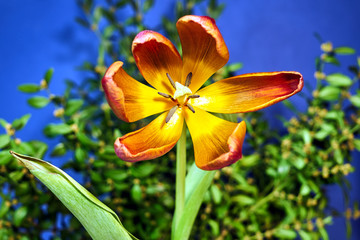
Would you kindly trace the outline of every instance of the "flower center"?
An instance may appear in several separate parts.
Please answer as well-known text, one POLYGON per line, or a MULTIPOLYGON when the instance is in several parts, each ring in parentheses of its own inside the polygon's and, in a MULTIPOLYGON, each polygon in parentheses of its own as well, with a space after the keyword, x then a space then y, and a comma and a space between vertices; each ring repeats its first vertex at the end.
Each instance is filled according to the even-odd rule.
POLYGON ((201 96, 197 95, 193 95, 192 92, 189 87, 190 83, 191 83, 192 73, 190 72, 187 76, 185 83, 185 85, 182 85, 182 84, 178 82, 174 82, 170 75, 167 72, 166 74, 172 86, 175 90, 175 92, 173 96, 170 95, 165 93, 159 92, 157 93, 160 95, 166 98, 170 98, 172 101, 176 103, 176 105, 172 108, 170 110, 166 118, 166 123, 169 121, 178 108, 185 106, 190 109, 194 114, 196 112, 195 111, 193 107, 187 101, 191 98, 197 98, 201 96))
POLYGON ((176 89, 176 90, 173 97, 176 101, 177 100, 180 105, 184 105, 184 104, 187 100, 187 96, 192 95, 192 91, 186 86, 183 86, 181 83, 177 82, 175 83, 176 89))

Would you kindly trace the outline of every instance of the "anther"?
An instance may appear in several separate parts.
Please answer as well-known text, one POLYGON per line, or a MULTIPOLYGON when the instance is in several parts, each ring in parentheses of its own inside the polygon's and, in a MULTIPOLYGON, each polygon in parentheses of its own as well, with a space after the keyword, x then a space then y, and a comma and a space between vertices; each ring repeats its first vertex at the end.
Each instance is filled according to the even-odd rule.
POLYGON ((194 114, 195 112, 195 111, 193 107, 188 103, 186 105, 194 114))
POLYGON ((192 95, 188 96, 188 98, 199 98, 201 96, 199 95, 192 95))
POLYGON ((159 95, 164 97, 167 98, 172 98, 172 96, 168 94, 160 92, 158 92, 159 95))
POLYGON ((187 76, 186 78, 185 85, 187 87, 190 85, 192 77, 192 72, 190 72, 187 76))
POLYGON ((167 124, 169 122, 171 118, 174 114, 178 108, 178 106, 176 105, 170 109, 167 115, 165 120, 167 124))
POLYGON ((175 82, 173 80, 169 74, 170 73, 166 73, 166 75, 174 89, 176 90, 175 82))

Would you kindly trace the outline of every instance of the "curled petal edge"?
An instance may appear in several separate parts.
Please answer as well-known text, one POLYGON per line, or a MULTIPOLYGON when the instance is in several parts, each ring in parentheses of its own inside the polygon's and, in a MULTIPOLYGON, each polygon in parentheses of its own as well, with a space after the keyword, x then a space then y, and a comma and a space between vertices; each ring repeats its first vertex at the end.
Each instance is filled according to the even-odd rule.
POLYGON ((114 144, 115 152, 118 157, 123 160, 129 162, 135 162, 154 159, 162 156, 171 150, 175 145, 177 141, 175 141, 169 144, 156 148, 151 148, 145 151, 141 152, 135 154, 131 153, 127 147, 122 141, 127 135, 117 139, 114 144))
POLYGON ((117 139, 114 144, 115 152, 120 159, 130 162, 134 162, 148 160, 162 156, 171 150, 179 140, 184 121, 181 109, 178 109, 173 115, 169 122, 165 123, 165 119, 168 113, 166 112, 162 114, 146 126, 136 131, 127 134, 117 139))
POLYGON ((123 63, 124 62, 118 61, 112 64, 108 69, 102 79, 102 84, 105 94, 107 101, 111 107, 116 116, 120 118, 122 120, 127 122, 131 122, 130 121, 126 114, 125 109, 125 103, 124 94, 119 87, 118 88, 116 84, 113 80, 113 77, 116 73, 117 72, 122 69, 123 63), (110 97, 112 95, 117 95, 118 101, 119 103, 113 101, 110 97), (110 90, 111 91, 115 92, 112 94, 110 94, 110 90))
POLYGON ((215 159, 203 165, 199 166, 195 159, 196 166, 197 165, 200 169, 209 171, 212 170, 217 170, 223 168, 232 164, 238 161, 242 156, 242 148, 245 137, 246 131, 246 125, 245 121, 241 121, 237 126, 233 132, 228 139, 227 144, 228 142, 229 151, 225 153, 224 153, 215 159))

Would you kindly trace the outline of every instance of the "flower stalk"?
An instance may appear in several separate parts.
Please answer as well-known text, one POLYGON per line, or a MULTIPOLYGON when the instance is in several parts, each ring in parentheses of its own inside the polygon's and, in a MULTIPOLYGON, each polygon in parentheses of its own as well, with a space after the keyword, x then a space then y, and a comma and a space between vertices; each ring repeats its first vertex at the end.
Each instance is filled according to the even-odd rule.
POLYGON ((186 166, 186 125, 184 125, 182 131, 181 137, 177 143, 176 160, 176 184, 175 191, 176 189, 175 198, 175 209, 173 221, 172 226, 172 232, 175 232, 176 227, 178 224, 184 210, 185 202, 185 188, 186 166))

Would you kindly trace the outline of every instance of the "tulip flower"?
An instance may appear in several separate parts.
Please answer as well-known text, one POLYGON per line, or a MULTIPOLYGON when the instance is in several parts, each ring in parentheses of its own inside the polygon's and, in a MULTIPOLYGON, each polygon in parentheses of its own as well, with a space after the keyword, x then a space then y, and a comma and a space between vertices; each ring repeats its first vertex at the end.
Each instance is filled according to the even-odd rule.
POLYGON ((241 75, 221 80, 201 89, 201 86, 217 71, 226 64, 229 58, 229 53, 222 36, 213 19, 205 16, 189 16, 181 17, 176 24, 182 47, 182 57, 175 46, 165 37, 157 32, 146 30, 139 33, 135 38, 132 45, 132 51, 138 68, 144 78, 150 86, 141 83, 132 78, 124 71, 122 62, 115 62, 107 70, 102 80, 102 85, 108 102, 114 113, 121 119, 127 122, 133 122, 155 114, 160 114, 153 121, 146 126, 138 130, 127 134, 117 139, 114 145, 116 154, 123 160, 133 162, 152 159, 162 156, 173 148, 182 134, 185 121, 193 142, 196 166, 204 170, 216 170, 234 163, 242 157, 242 147, 246 131, 246 122, 235 123, 224 120, 210 113, 239 113, 255 111, 270 106, 291 96, 300 91, 303 86, 303 79, 301 73, 290 71, 255 73, 241 75))

